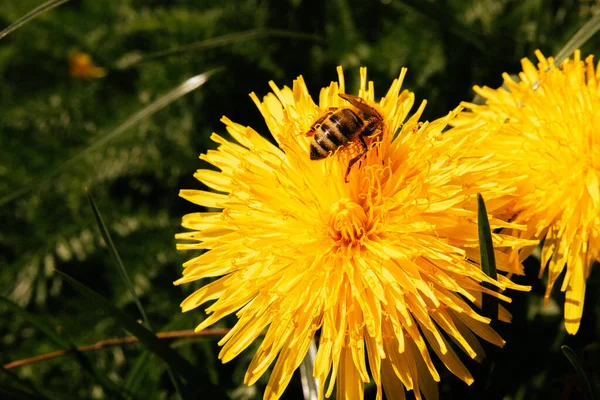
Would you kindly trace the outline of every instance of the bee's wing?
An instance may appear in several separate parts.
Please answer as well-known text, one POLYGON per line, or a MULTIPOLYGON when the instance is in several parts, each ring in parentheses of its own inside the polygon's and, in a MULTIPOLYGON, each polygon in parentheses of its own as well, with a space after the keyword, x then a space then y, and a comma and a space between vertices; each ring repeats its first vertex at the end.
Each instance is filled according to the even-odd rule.
POLYGON ((372 107, 367 104, 365 100, 357 96, 349 95, 350 94, 339 93, 338 95, 345 100, 351 103, 355 107, 361 111, 368 114, 379 116, 379 112, 372 107))

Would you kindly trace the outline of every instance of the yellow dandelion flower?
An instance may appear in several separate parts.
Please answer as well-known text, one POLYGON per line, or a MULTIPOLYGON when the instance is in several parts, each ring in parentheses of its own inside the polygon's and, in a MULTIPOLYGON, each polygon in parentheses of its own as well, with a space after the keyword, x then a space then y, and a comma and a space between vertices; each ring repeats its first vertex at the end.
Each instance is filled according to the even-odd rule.
POLYGON ((515 82, 508 74, 504 74, 505 88, 496 89, 475 87, 476 92, 488 101, 482 106, 464 103, 472 112, 463 114, 455 121, 456 125, 475 125, 488 139, 484 146, 499 161, 506 165, 506 173, 514 177, 513 182, 517 182, 514 203, 505 212, 514 216, 514 222, 528 225, 528 230, 520 233, 522 237, 545 238, 542 249, 540 277, 548 267, 547 300, 555 282, 566 266, 566 273, 560 290, 566 292, 565 311, 565 327, 570 334, 575 334, 579 327, 583 309, 586 281, 593 263, 600 259, 600 86, 598 82, 600 70, 594 67, 591 55, 583 63, 579 50, 575 52, 573 60, 567 59, 558 68, 552 58, 546 58, 538 51, 536 55, 539 62, 537 67, 527 59, 522 60, 523 72, 519 74, 520 82, 515 82))
MULTIPOLYGON (((489 293, 509 302, 506 296, 482 287, 484 281, 500 289, 528 289, 515 285, 502 275, 495 282, 480 270, 477 234, 476 193, 483 193, 493 211, 494 200, 506 195, 504 189, 492 184, 473 182, 468 177, 486 165, 482 159, 460 165, 456 163, 468 145, 446 140, 442 131, 459 110, 431 123, 418 122, 426 102, 407 120, 415 94, 401 90, 405 69, 380 102, 375 102, 373 83, 366 80, 366 69, 361 69, 361 83, 358 96, 382 115, 384 128, 380 140, 370 142, 367 154, 352 168, 346 184, 345 175, 349 160, 359 151, 351 145, 320 161, 310 160, 310 137, 305 136, 315 121, 326 111, 351 106, 338 94, 346 92, 341 67, 338 82, 322 89, 317 106, 300 76, 289 89, 270 84, 273 91, 261 101, 255 94, 250 94, 278 145, 273 144, 252 129, 223 118, 228 132, 237 143, 212 134, 219 147, 199 157, 221 170, 199 169, 194 177, 216 192, 183 189, 179 194, 190 202, 222 211, 186 214, 182 225, 192 231, 176 236, 191 243, 179 244, 178 249, 202 249, 207 251, 184 264, 183 276, 176 285, 211 277, 220 277, 193 293, 181 304, 184 312, 215 300, 206 310, 210 315, 196 329, 201 330, 235 312, 239 321, 219 343, 223 347, 218 357, 224 362, 230 361, 266 331, 245 376, 245 384, 252 385, 275 362, 264 396, 265 400, 279 398, 316 337, 318 345, 313 374, 320 382, 320 399, 336 390, 336 398, 363 399, 363 385, 372 379, 377 387, 377 400, 385 389, 389 399, 404 398, 404 389, 413 390, 417 398, 437 399, 437 383, 440 377, 430 355, 430 348, 450 371, 468 384, 474 380, 448 342, 449 338, 473 359, 485 356, 477 337, 502 347, 504 341, 472 307, 481 303, 482 293, 489 293)), ((494 234, 496 246, 519 246, 519 240, 494 234)), ((497 251, 498 269, 509 269, 508 257, 497 251)), ((492 219, 493 228, 515 226, 492 219)), ((509 320, 509 313, 501 306, 500 319, 509 320)))
POLYGON ((105 68, 96 66, 92 60, 90 55, 79 51, 75 51, 68 54, 68 68, 69 76, 82 79, 99 78, 106 76, 107 72, 105 68))

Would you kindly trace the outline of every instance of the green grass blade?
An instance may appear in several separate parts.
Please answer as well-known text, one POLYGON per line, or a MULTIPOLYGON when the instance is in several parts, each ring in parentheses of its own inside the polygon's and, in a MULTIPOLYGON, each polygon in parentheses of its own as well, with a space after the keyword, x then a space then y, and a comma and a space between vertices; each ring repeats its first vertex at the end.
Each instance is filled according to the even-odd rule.
MULTIPOLYGON (((109 232, 96 205, 90 192, 88 191, 87 193, 89 201, 93 211, 98 227, 107 246, 112 259, 116 266, 122 279, 127 287, 138 309, 147 328, 151 331, 153 331, 150 321, 136 293, 129 277, 127 271, 113 242, 109 232)), ((175 389, 181 399, 182 397, 180 384, 177 378, 173 373, 167 364, 167 371, 175 389)))
MULTIPOLYGON (((157 338, 155 334, 146 328, 96 292, 90 289, 64 273, 57 271, 63 278, 91 303, 101 309, 116 320, 120 326, 139 339, 145 345, 147 350, 155 354, 166 362, 171 368, 175 372, 189 383, 196 382, 200 375, 192 364, 186 359, 164 342, 157 338)), ((207 384, 207 382, 202 383, 207 384)))
POLYGON ((163 95, 155 101, 134 114, 116 128, 104 135, 69 159, 57 165, 47 173, 27 184, 1 197, 0 198, 0 207, 5 205, 26 194, 37 187, 41 187, 48 184, 51 180, 70 168, 87 156, 97 150, 129 129, 141 121, 148 118, 168 105, 178 99, 203 85, 217 70, 211 70, 188 79, 171 91, 163 95))
MULTIPOLYGON (((123 387, 133 393, 137 393, 141 385, 148 366, 147 361, 150 353, 147 351, 143 351, 138 357, 132 369, 128 373, 123 387)), ((192 393, 186 385, 182 385, 177 375, 174 374, 171 368, 167 365, 166 369, 170 379, 179 397, 183 399, 193 398, 192 393)))
POLYGON ((133 367, 129 371, 125 379, 124 387, 135 393, 139 388, 141 384, 143 376, 143 373, 150 354, 148 351, 143 351, 138 357, 133 367))
POLYGON ((589 379, 579 359, 570 347, 563 345, 561 348, 562 352, 573 366, 577 374, 581 384, 585 399, 590 400, 597 400, 593 390, 589 379))
POLYGON ((60 348, 68 350, 72 349, 72 344, 58 334, 54 328, 48 322, 34 314, 27 311, 7 298, 0 296, 0 303, 3 303, 7 308, 27 321, 37 328, 41 332, 53 343, 60 348))
POLYGON ((176 392, 180 399, 184 400, 193 398, 193 397, 189 392, 186 387, 182 387, 182 385, 180 381, 178 376, 174 373, 168 364, 167 363, 166 368, 167 372, 176 392))
MULTIPOLYGON (((484 39, 480 33, 474 31, 467 26, 460 23, 455 20, 453 12, 446 7, 426 1, 418 0, 400 0, 400 2, 429 17, 437 22, 481 52, 487 54, 490 48, 496 48, 488 40, 484 39)), ((391 3, 394 4, 398 7, 396 3, 391 3)))
POLYGON ((111 237, 99 211, 90 192, 87 191, 88 200, 92 208, 97 225, 106 244, 111 257, 117 268, 121 277, 128 289, 139 311, 146 326, 149 330, 153 330, 151 324, 143 307, 136 293, 129 277, 111 237))
POLYGON ((336 17, 339 22, 339 25, 345 39, 347 41, 351 43, 355 41, 356 35, 357 30, 354 22, 352 12, 352 8, 349 4, 347 0, 336 0, 333 2, 335 5, 335 13, 336 17))
MULTIPOLYGON (((497 279, 497 274, 494 251, 490 227, 485 204, 482 196, 478 193, 477 197, 478 205, 478 235, 480 252, 481 268, 487 276, 495 280, 497 279)), ((497 298, 483 293, 482 298, 482 311, 485 316, 496 320, 498 316, 498 302, 497 298)), ((491 290, 496 290, 496 288, 485 281, 482 285, 491 290)))
MULTIPOLYGON (((133 299, 147 327, 150 331, 154 331, 142 303, 137 295, 125 268, 118 251, 114 244, 98 208, 91 193, 88 190, 87 194, 97 223, 105 243, 121 277, 133 299)), ((167 365, 167 372, 180 398, 183 398, 181 394, 181 385, 168 364, 167 365)))
POLYGON ((555 62, 557 65, 559 64, 572 54, 575 50, 579 48, 600 29, 600 12, 587 22, 562 48, 555 57, 555 62))
POLYGON ((159 60, 168 57, 185 53, 206 50, 247 41, 269 38, 285 38, 317 41, 325 41, 320 36, 293 31, 268 29, 255 29, 221 36, 187 44, 147 54, 139 54, 123 57, 114 64, 113 68, 118 69, 126 69, 144 63, 159 60))
POLYGON ((76 345, 59 335, 54 328, 47 322, 33 313, 31 313, 4 297, 0 296, 0 302, 6 305, 8 309, 19 315, 24 319, 33 325, 45 335, 49 340, 62 349, 72 351, 81 368, 88 372, 111 396, 121 399, 126 398, 122 390, 104 374, 95 369, 87 357, 77 349, 76 345))
POLYGON ((0 40, 9 34, 13 32, 28 22, 50 10, 67 2, 71 0, 50 0, 34 9, 18 20, 0 32, 0 40))

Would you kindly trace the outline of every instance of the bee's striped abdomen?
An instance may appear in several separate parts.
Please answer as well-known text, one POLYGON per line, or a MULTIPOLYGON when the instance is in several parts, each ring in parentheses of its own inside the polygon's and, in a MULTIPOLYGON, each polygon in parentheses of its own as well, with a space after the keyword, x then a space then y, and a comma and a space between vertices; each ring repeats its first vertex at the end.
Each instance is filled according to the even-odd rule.
POLYGON ((325 158, 338 148, 346 144, 354 138, 363 127, 363 122, 355 112, 350 109, 341 109, 333 114, 328 118, 324 120, 315 133, 310 148, 310 156, 311 160, 316 160, 325 158))

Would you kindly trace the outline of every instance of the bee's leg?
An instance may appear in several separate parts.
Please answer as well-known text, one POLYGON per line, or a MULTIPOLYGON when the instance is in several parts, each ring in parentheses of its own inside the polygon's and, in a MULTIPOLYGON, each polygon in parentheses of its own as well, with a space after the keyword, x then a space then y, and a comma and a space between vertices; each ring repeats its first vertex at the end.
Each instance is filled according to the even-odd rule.
POLYGON ((359 139, 362 146, 362 150, 360 154, 350 160, 345 175, 345 183, 348 183, 348 176, 350 172, 352 167, 356 162, 362 158, 364 154, 368 151, 368 148, 363 136, 359 136, 359 139))
MULTIPOLYGON (((370 147, 375 149, 377 156, 379 156, 379 152, 380 144, 383 138, 383 131, 382 127, 378 128, 377 128, 373 134, 368 136, 369 138, 373 138, 370 147)), ((382 160, 382 165, 384 162, 382 158, 382 160)))
POLYGON ((382 165, 385 164, 384 158, 379 154, 379 150, 381 146, 381 142, 383 138, 383 129, 381 129, 379 134, 377 136, 377 140, 375 144, 375 148, 378 157, 381 157, 381 161, 382 165))
POLYGON ((374 138, 372 143, 370 147, 374 148, 377 155, 379 158, 379 151, 380 145, 383 135, 383 130, 378 130, 376 134, 375 134, 370 137, 374 138))

